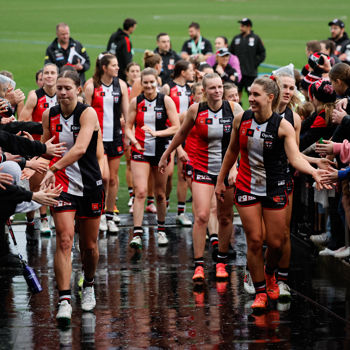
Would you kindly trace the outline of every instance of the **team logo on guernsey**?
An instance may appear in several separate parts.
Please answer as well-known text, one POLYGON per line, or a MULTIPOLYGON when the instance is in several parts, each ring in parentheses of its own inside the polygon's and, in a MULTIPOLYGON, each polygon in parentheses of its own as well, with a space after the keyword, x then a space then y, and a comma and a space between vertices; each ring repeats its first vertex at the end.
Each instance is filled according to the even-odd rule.
POLYGON ((45 108, 49 108, 49 103, 44 103, 43 106, 45 108))
POLYGON ((100 96, 103 97, 105 96, 105 92, 103 90, 101 93, 100 91, 100 96))
POLYGON ((264 148, 267 149, 272 149, 273 143, 273 141, 271 140, 264 140, 264 148))
POLYGON ((57 124, 56 127, 56 132, 62 132, 62 124, 57 124))
POLYGON ((161 119, 162 117, 162 112, 156 112, 156 117, 157 119, 161 119))
POLYGON ((181 96, 182 95, 180 91, 178 93, 177 91, 177 96, 181 96))
POLYGON ((147 107, 146 106, 142 106, 141 110, 142 112, 146 112, 147 111, 147 107))
POLYGON ((254 134, 254 130, 252 129, 248 129, 246 133, 246 135, 252 137, 254 134))
POLYGON ((213 120, 209 118, 206 118, 205 120, 205 124, 210 125, 214 124, 213 123, 213 120))
POLYGON ((231 131, 231 124, 225 124, 224 123, 223 128, 224 133, 230 133, 231 131))

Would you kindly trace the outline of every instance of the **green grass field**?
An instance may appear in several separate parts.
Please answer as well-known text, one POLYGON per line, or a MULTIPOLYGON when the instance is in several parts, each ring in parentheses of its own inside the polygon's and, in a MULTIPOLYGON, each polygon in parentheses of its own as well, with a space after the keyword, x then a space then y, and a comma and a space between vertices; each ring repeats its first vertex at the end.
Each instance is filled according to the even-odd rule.
MULTIPOLYGON (((87 49, 93 66, 97 55, 105 49, 110 34, 118 28, 126 17, 134 17, 138 22, 138 26, 132 37, 133 46, 135 50, 135 60, 141 63, 143 49, 155 49, 155 36, 162 31, 167 31, 171 37, 173 48, 178 52, 181 48, 182 44, 187 38, 187 30, 189 22, 196 21, 201 24, 202 35, 214 42, 216 35, 226 35, 230 41, 238 32, 238 20, 248 16, 253 22, 253 29, 263 39, 267 52, 266 64, 283 65, 293 62, 298 69, 305 64, 305 42, 314 39, 320 40, 329 37, 328 22, 337 16, 350 26, 350 22, 346 17, 350 9, 349 0, 339 0, 335 2, 321 0, 296 0, 292 1, 278 0, 207 0, 147 1, 135 0, 131 1, 107 0, 101 2, 94 0, 59 1, 22 0, 10 1, 0 0, 1 7, 0 36, 0 68, 13 72, 17 85, 27 94, 29 90, 35 88, 34 77, 35 72, 42 67, 46 48, 55 36, 55 25, 59 22, 69 23, 72 37, 82 42, 87 49)), ((125 178, 121 177, 121 189, 120 198, 124 197, 125 178)), ((86 73, 88 78, 93 72, 93 67, 86 73)), ((269 69, 262 68, 263 73, 269 69)))

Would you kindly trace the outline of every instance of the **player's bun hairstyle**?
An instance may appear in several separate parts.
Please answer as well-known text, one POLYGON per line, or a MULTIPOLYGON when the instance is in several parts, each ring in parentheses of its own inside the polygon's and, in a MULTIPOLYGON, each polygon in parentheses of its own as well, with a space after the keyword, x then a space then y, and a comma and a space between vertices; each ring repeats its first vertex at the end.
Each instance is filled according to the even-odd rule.
POLYGON ((58 76, 57 80, 61 78, 67 78, 71 79, 74 83, 76 87, 80 87, 80 79, 79 75, 76 70, 65 70, 61 72, 60 72, 58 76))
POLYGON ((331 69, 329 73, 329 75, 330 79, 334 81, 338 79, 339 79, 342 81, 350 88, 350 67, 348 64, 344 63, 336 63, 331 69))
POLYGON ((101 86, 101 78, 104 72, 103 70, 103 66, 105 66, 107 67, 111 61, 111 60, 117 58, 113 54, 107 53, 103 54, 100 54, 97 59, 96 62, 95 71, 93 77, 93 83, 95 88, 101 86))
POLYGON ((143 59, 144 63, 144 68, 154 68, 156 65, 161 63, 162 59, 160 55, 149 50, 145 50, 143 59))
POLYGON ((191 63, 188 61, 182 60, 178 60, 180 61, 176 62, 173 73, 172 74, 172 78, 174 79, 180 76, 182 71, 186 71, 191 63))
POLYGON ((144 77, 148 75, 153 75, 155 78, 157 82, 158 76, 158 74, 156 70, 152 68, 145 68, 141 73, 141 82, 142 82, 144 77))
POLYGON ((281 93, 279 78, 273 75, 269 76, 271 77, 266 76, 258 78, 255 79, 252 85, 255 84, 262 86, 263 89, 265 93, 274 95, 274 97, 272 101, 272 111, 277 112, 280 99, 281 93))

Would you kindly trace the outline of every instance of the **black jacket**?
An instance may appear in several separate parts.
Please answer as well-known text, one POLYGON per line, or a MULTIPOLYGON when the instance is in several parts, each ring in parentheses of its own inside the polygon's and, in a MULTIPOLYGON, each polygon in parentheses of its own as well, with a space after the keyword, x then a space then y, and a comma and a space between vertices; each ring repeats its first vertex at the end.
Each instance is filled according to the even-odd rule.
POLYGON ((90 60, 85 48, 84 48, 80 42, 75 40, 71 38, 69 40, 69 45, 66 50, 61 47, 58 42, 57 37, 49 46, 46 51, 45 64, 50 62, 56 64, 59 68, 67 64, 75 65, 79 62, 82 64, 83 68, 82 70, 78 72, 81 80, 81 85, 85 84, 85 76, 84 72, 90 68, 90 60))
POLYGON ((38 141, 31 141, 24 137, 14 135, 6 131, 0 130, 0 146, 2 150, 13 154, 24 156, 39 156, 46 153, 46 145, 38 141))
POLYGON ((241 34, 234 37, 232 41, 229 49, 231 53, 235 55, 239 58, 242 76, 255 77, 257 76, 257 69, 259 65, 265 60, 266 55, 266 51, 264 46, 259 36, 255 34, 252 30, 249 35, 245 36, 241 34))
POLYGON ((172 81, 171 74, 172 74, 174 69, 175 63, 181 59, 179 56, 175 51, 170 49, 169 51, 165 53, 161 53, 159 52, 159 48, 158 47, 153 51, 158 54, 162 57, 162 70, 160 74, 160 76, 162 80, 162 85, 169 83, 171 79, 172 81))
POLYGON ((25 131, 31 134, 42 135, 43 131, 42 124, 37 122, 21 122, 15 121, 10 123, 4 124, 0 124, 0 130, 5 131, 6 131, 12 134, 16 134, 20 131, 25 131))
MULTIPOLYGON (((31 141, 26 138, 19 136, 13 135, 5 131, 0 130, 0 146, 3 151, 9 152, 13 154, 18 154, 24 156, 32 156, 44 154, 46 151, 46 145, 38 141, 31 141)), ((21 187, 13 185, 6 185, 6 190, 0 188, 0 220, 6 220, 10 215, 14 213, 17 204, 23 201, 31 201, 33 195, 31 191, 28 191, 21 187)))
POLYGON ((121 79, 126 80, 126 68, 128 64, 132 61, 133 55, 132 44, 130 40, 129 35, 124 32, 120 27, 117 31, 112 34, 108 42, 107 47, 107 51, 113 54, 117 57, 119 66, 119 74, 118 74, 121 79))

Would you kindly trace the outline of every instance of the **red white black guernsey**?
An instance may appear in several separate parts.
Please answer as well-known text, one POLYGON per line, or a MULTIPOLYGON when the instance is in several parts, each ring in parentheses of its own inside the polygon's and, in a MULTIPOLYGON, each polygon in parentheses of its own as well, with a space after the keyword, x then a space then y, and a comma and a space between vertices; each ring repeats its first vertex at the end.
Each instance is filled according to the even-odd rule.
POLYGON ((169 95, 176 105, 177 113, 182 113, 187 111, 191 103, 191 89, 187 83, 183 86, 176 84, 174 81, 170 81, 168 84, 170 88, 170 92, 169 95))
MULTIPOLYGON (((91 195, 92 192, 102 188, 102 179, 100 170, 96 155, 97 140, 98 136, 98 131, 94 131, 87 149, 84 155, 77 161, 63 169, 56 172, 56 185, 61 183, 64 192, 77 196, 91 195)), ((58 105, 50 109, 49 116, 49 128, 52 136, 55 136, 54 143, 65 142, 66 149, 65 155, 74 145, 80 129, 80 118, 85 109, 90 106, 78 102, 76 107, 72 114, 66 118, 62 115, 60 106, 58 105)), ((61 158, 55 158, 50 162, 51 166, 61 158)))
MULTIPOLYGON (((32 121, 41 123, 42 121, 42 116, 45 111, 50 108, 56 105, 57 105, 57 101, 56 94, 52 96, 50 96, 46 94, 44 88, 40 88, 34 91, 37 97, 37 102, 32 114, 32 121)), ((34 139, 36 140, 40 140, 41 136, 42 135, 33 135, 34 139)))
POLYGON ((144 132, 141 128, 145 125, 156 131, 166 129, 168 118, 164 101, 164 95, 158 92, 155 100, 150 101, 145 98, 144 94, 140 94, 137 98, 136 103, 135 134, 136 139, 144 151, 139 151, 132 145, 132 151, 143 154, 145 156, 152 156, 161 157, 165 150, 168 144, 168 137, 154 137, 149 134, 144 132))
POLYGON ((121 115, 121 109, 122 93, 120 85, 119 78, 115 76, 111 85, 107 86, 102 83, 100 87, 94 89, 94 92, 91 105, 95 110, 98 116, 98 119, 100 124, 104 142, 111 142, 120 139, 122 136, 122 132, 120 119, 121 115))
POLYGON ((280 115, 289 122, 290 122, 290 123, 294 128, 294 118, 293 111, 288 107, 286 107, 285 111, 282 113, 280 115))
POLYGON ((198 107, 198 111, 195 122, 196 134, 196 155, 193 166, 194 168, 212 175, 217 175, 219 174, 223 159, 230 141, 233 119, 234 117, 230 103, 227 101, 223 101, 221 108, 216 111, 212 111, 206 102, 201 102, 198 107))
MULTIPOLYGON (((282 118, 286 119, 293 127, 294 129, 294 115, 292 110, 288 107, 287 106, 284 112, 280 114, 282 118)), ((290 164, 289 166, 288 164, 286 177, 287 181, 291 181, 292 177, 293 169, 290 164)))
POLYGON ((282 118, 277 113, 273 113, 269 119, 265 122, 260 124, 255 120, 253 111, 247 110, 243 115, 238 132, 241 156, 239 169, 236 181, 236 187, 241 190, 257 196, 270 196, 278 194, 285 191, 287 166, 287 159, 284 148, 284 140, 278 137, 278 131, 282 118))

